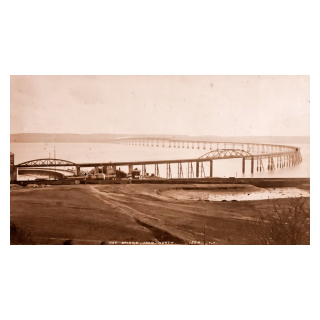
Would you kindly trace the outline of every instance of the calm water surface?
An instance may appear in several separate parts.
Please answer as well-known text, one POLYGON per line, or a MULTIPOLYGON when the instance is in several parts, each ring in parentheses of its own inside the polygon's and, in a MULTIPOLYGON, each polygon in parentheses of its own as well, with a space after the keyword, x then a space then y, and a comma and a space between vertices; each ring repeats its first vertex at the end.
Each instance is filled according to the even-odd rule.
MULTIPOLYGON (((11 150, 15 155, 15 164, 30 160, 44 158, 48 158, 50 153, 52 159, 55 147, 56 154, 56 158, 78 163, 98 162, 152 160, 180 159, 189 158, 198 158, 211 150, 181 148, 131 145, 125 145, 105 143, 11 143, 11 150)), ((278 178, 310 177, 310 144, 295 144, 296 147, 300 147, 303 159, 302 163, 296 166, 270 171, 267 170, 267 159, 264 160, 264 166, 265 170, 261 172, 256 172, 256 162, 253 176, 250 171, 251 166, 250 161, 246 161, 246 173, 242 174, 242 159, 217 160, 213 162, 213 177, 261 177, 278 178)), ((178 177, 178 164, 171 164, 172 177, 178 177)), ((159 165, 159 169, 161 177, 166 177, 166 165, 159 165)), ((204 163, 205 176, 209 176, 209 163, 204 163)), ((154 173, 154 165, 146 166, 149 174, 154 173)), ((184 177, 187 177, 187 164, 182 164, 184 177)), ((127 167, 120 168, 127 173, 127 167)))

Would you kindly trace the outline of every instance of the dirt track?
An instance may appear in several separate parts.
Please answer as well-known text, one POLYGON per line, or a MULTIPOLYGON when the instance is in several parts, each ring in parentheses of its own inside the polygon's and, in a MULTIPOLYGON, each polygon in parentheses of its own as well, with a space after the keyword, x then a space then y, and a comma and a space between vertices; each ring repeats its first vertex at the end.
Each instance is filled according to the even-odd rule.
MULTIPOLYGON (((214 202, 194 200, 178 200, 168 197, 165 193, 174 186, 145 184, 141 185, 128 185, 89 185, 67 186, 54 186, 43 188, 23 188, 11 191, 11 222, 30 234, 36 243, 58 244, 63 242, 63 239, 73 239, 75 244, 99 244, 103 241, 112 242, 133 241, 141 243, 146 242, 173 242, 179 244, 195 241, 201 243, 206 239, 206 243, 223 244, 241 244, 246 242, 240 230, 252 219, 272 210, 273 200, 229 202, 214 202)), ((205 185, 188 187, 201 188, 209 188, 205 185)), ((180 188, 178 184, 173 188, 180 188)), ((281 199, 284 203, 287 199, 281 199)))

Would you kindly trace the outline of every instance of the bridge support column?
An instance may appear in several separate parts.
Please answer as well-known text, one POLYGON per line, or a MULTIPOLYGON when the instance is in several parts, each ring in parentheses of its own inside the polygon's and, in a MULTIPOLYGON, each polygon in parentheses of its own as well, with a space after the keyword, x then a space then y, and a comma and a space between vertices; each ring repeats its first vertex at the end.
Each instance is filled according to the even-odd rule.
POLYGON ((213 175, 213 160, 210 160, 210 177, 214 176, 213 175))
POLYGON ((203 163, 202 161, 200 164, 200 172, 201 178, 204 177, 205 179, 205 173, 203 163))
POLYGON ((146 176, 146 165, 142 165, 142 175, 141 173, 142 177, 144 177, 146 176))
POLYGON ((198 179, 199 175, 199 162, 196 162, 196 176, 198 179))
POLYGON ((95 174, 98 174, 99 172, 99 167, 95 167, 95 174))
POLYGON ((129 164, 128 167, 128 174, 132 174, 131 173, 133 169, 133 164, 129 164))
POLYGON ((167 171, 166 178, 168 179, 172 179, 171 168, 170 163, 167 163, 167 169, 166 173, 167 171))
POLYGON ((254 157, 252 157, 251 160, 251 172, 253 175, 254 169, 254 157))
POLYGON ((80 166, 76 166, 75 173, 76 176, 79 176, 80 174, 80 166))
POLYGON ((188 161, 188 178, 194 178, 194 175, 192 162, 189 163, 188 161))
POLYGON ((18 180, 18 167, 12 166, 10 169, 10 181, 14 181, 18 180))
POLYGON ((182 163, 178 163, 178 178, 183 178, 183 174, 182 163))
POLYGON ((245 171, 245 158, 242 158, 242 172, 244 175, 245 171))
POLYGON ((155 175, 156 177, 160 177, 158 164, 155 164, 155 175))

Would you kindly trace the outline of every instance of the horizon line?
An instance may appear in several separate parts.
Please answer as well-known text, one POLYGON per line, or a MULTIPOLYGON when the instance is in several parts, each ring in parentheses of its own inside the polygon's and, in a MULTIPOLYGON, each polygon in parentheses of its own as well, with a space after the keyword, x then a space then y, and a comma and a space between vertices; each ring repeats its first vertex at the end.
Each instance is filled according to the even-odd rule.
POLYGON ((112 135, 159 135, 186 136, 195 137, 206 136, 227 137, 280 137, 278 136, 285 137, 310 137, 310 135, 218 135, 212 134, 196 135, 184 134, 158 133, 106 133, 53 133, 33 132, 21 132, 17 133, 10 133, 10 135, 17 134, 47 134, 45 135, 52 134, 62 134, 69 135, 67 134, 78 135, 97 135, 101 134, 112 135))

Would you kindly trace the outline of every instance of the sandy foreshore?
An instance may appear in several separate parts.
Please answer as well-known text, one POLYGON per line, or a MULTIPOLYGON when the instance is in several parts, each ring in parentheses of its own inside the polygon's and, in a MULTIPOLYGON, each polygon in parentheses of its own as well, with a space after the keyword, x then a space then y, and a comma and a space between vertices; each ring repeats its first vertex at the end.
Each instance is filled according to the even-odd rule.
POLYGON ((192 188, 181 188, 177 189, 173 188, 167 191, 162 192, 162 195, 178 200, 195 200, 218 201, 246 201, 261 200, 272 199, 287 198, 306 197, 310 197, 310 191, 291 187, 281 188, 261 188, 250 185, 240 184, 219 184, 208 187, 195 186, 192 188))

